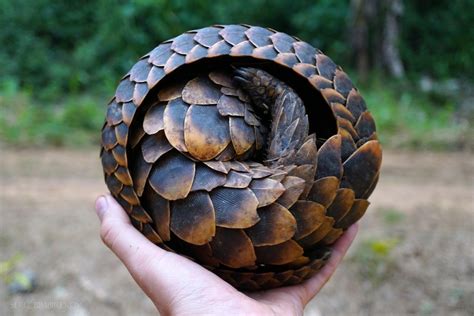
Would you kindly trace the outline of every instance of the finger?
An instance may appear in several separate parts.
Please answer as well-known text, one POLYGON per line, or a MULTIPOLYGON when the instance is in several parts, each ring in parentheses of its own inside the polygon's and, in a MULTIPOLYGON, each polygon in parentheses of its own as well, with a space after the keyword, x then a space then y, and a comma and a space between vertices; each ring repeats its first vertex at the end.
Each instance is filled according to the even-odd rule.
POLYGON ((328 261, 322 269, 314 276, 301 285, 304 288, 303 303, 305 305, 314 297, 329 280, 334 273, 338 266, 341 262, 347 251, 355 238, 358 231, 358 224, 357 223, 349 227, 347 231, 338 240, 333 246, 331 251, 331 255, 328 261))
POLYGON ((358 224, 354 224, 344 233, 332 247, 331 257, 322 269, 314 276, 300 285, 291 286, 287 287, 270 290, 263 292, 252 293, 250 296, 260 301, 282 304, 286 304, 290 303, 291 305, 304 307, 320 290, 333 274, 356 236, 358 229, 358 224))
POLYGON ((100 221, 102 222, 104 217, 105 212, 112 211, 108 215, 116 218, 125 223, 130 223, 130 219, 120 205, 116 201, 115 199, 110 196, 110 194, 100 195, 96 200, 95 205, 95 209, 100 221), (110 210, 109 208, 109 203, 112 203, 110 210))

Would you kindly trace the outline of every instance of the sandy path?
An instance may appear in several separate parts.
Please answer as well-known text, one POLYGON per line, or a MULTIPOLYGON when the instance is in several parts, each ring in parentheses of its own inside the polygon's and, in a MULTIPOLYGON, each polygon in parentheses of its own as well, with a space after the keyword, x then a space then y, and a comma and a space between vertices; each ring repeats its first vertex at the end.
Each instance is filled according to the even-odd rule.
MULTIPOLYGON (((468 153, 443 154, 429 153, 385 152, 383 174, 378 187, 371 199, 372 205, 361 223, 361 232, 347 259, 325 289, 308 307, 306 314, 313 315, 319 309, 326 315, 404 315, 408 314, 431 315, 468 315, 474 313, 474 201, 474 164, 468 153), (379 281, 366 277, 363 265, 357 258, 364 241, 396 239, 398 243, 383 264, 386 271, 382 273, 379 281), (386 217, 395 214, 399 221, 389 223, 386 217)), ((5 260, 17 253, 24 255, 20 265, 34 270, 39 274, 40 286, 33 294, 8 296, 4 286, 0 286, 0 315, 86 315, 149 314, 154 312, 154 307, 135 285, 122 265, 101 243, 98 234, 98 223, 92 210, 93 201, 96 195, 107 190, 103 184, 97 150, 74 151, 68 150, 9 150, 3 147, 0 157, 0 260, 5 260)))

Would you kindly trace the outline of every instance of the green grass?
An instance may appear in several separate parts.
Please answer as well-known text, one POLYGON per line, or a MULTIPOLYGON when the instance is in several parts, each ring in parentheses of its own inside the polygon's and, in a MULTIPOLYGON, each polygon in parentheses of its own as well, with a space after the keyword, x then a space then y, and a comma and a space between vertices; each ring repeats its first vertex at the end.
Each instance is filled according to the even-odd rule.
POLYGON ((382 217, 384 223, 388 225, 395 225, 401 223, 405 218, 405 214, 398 210, 393 208, 383 208, 378 211, 378 212, 382 217))
POLYGON ((375 118, 379 137, 384 145, 394 148, 439 149, 459 149, 472 148, 473 140, 473 127, 469 125, 469 120, 456 118, 456 105, 458 101, 439 94, 424 94, 409 87, 380 79, 367 86, 363 86, 360 90, 365 99, 369 109, 375 118))
MULTIPOLYGON (((468 120, 463 121, 455 120, 455 101, 443 96, 422 94, 392 81, 375 80, 369 84, 361 87, 361 92, 365 99, 369 108, 376 120, 378 135, 385 147, 399 148, 434 149, 460 149, 472 146, 473 129, 469 125, 468 120)), ((99 143, 100 129, 104 119, 106 97, 92 93, 80 95, 76 94, 56 99, 55 103, 49 103, 17 88, 2 85, 0 95, 0 142, 16 146, 79 146, 99 143)))
POLYGON ((5 93, 0 96, 0 140, 8 144, 18 146, 81 146, 99 143, 100 129, 105 117, 105 101, 101 101, 100 98, 87 95, 67 97, 55 104, 37 104, 32 96, 24 93, 5 93))

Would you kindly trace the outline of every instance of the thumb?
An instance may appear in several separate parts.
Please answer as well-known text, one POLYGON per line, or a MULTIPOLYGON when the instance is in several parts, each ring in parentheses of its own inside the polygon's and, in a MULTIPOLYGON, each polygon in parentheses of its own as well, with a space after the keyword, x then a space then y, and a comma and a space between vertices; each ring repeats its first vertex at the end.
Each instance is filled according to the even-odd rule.
POLYGON ((127 267, 130 271, 133 268, 136 262, 143 262, 148 260, 153 257, 166 255, 168 252, 158 247, 149 240, 133 227, 127 214, 114 198, 109 193, 98 197, 95 204, 96 212, 100 221, 100 236, 105 245, 110 248, 127 267))
POLYGON ((96 212, 100 222, 100 236, 104 244, 114 252, 117 257, 122 261, 136 282, 151 299, 156 302, 157 297, 156 282, 151 282, 152 278, 147 274, 151 273, 149 266, 153 263, 159 262, 166 257, 172 254, 158 247, 147 239, 138 231, 133 227, 127 214, 123 209, 110 194, 106 194, 97 198, 95 205, 96 212))
POLYGON ((121 222, 130 223, 129 217, 127 215, 120 205, 116 201, 110 194, 100 195, 96 200, 95 205, 95 209, 101 223, 103 222, 105 214, 107 217, 120 219, 121 222))
POLYGON ((196 293, 205 293, 210 288, 224 288, 226 292, 234 292, 233 288, 202 267, 183 257, 164 250, 151 242, 131 225, 130 219, 121 206, 108 194, 100 197, 96 200, 96 212, 101 222, 100 235, 103 241, 116 255, 124 264, 136 282, 162 312, 166 313, 167 309, 176 298, 176 293, 180 293, 183 297, 190 296, 196 293))

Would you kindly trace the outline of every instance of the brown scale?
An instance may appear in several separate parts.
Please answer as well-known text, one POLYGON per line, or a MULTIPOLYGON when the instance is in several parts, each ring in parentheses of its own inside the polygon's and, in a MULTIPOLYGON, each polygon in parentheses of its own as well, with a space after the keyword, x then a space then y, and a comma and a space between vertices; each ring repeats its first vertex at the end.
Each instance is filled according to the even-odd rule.
POLYGON ((183 255, 206 267, 237 288, 243 290, 260 290, 299 283, 317 273, 329 258, 331 246, 347 228, 362 217, 369 205, 367 199, 375 188, 380 174, 381 148, 376 135, 374 121, 363 99, 342 69, 323 53, 297 38, 269 29, 245 25, 219 25, 188 32, 163 43, 139 60, 121 81, 108 107, 102 134, 101 156, 106 184, 113 195, 131 217, 133 225, 158 246, 183 255), (335 127, 332 132, 316 125, 330 126, 332 121, 335 127))

